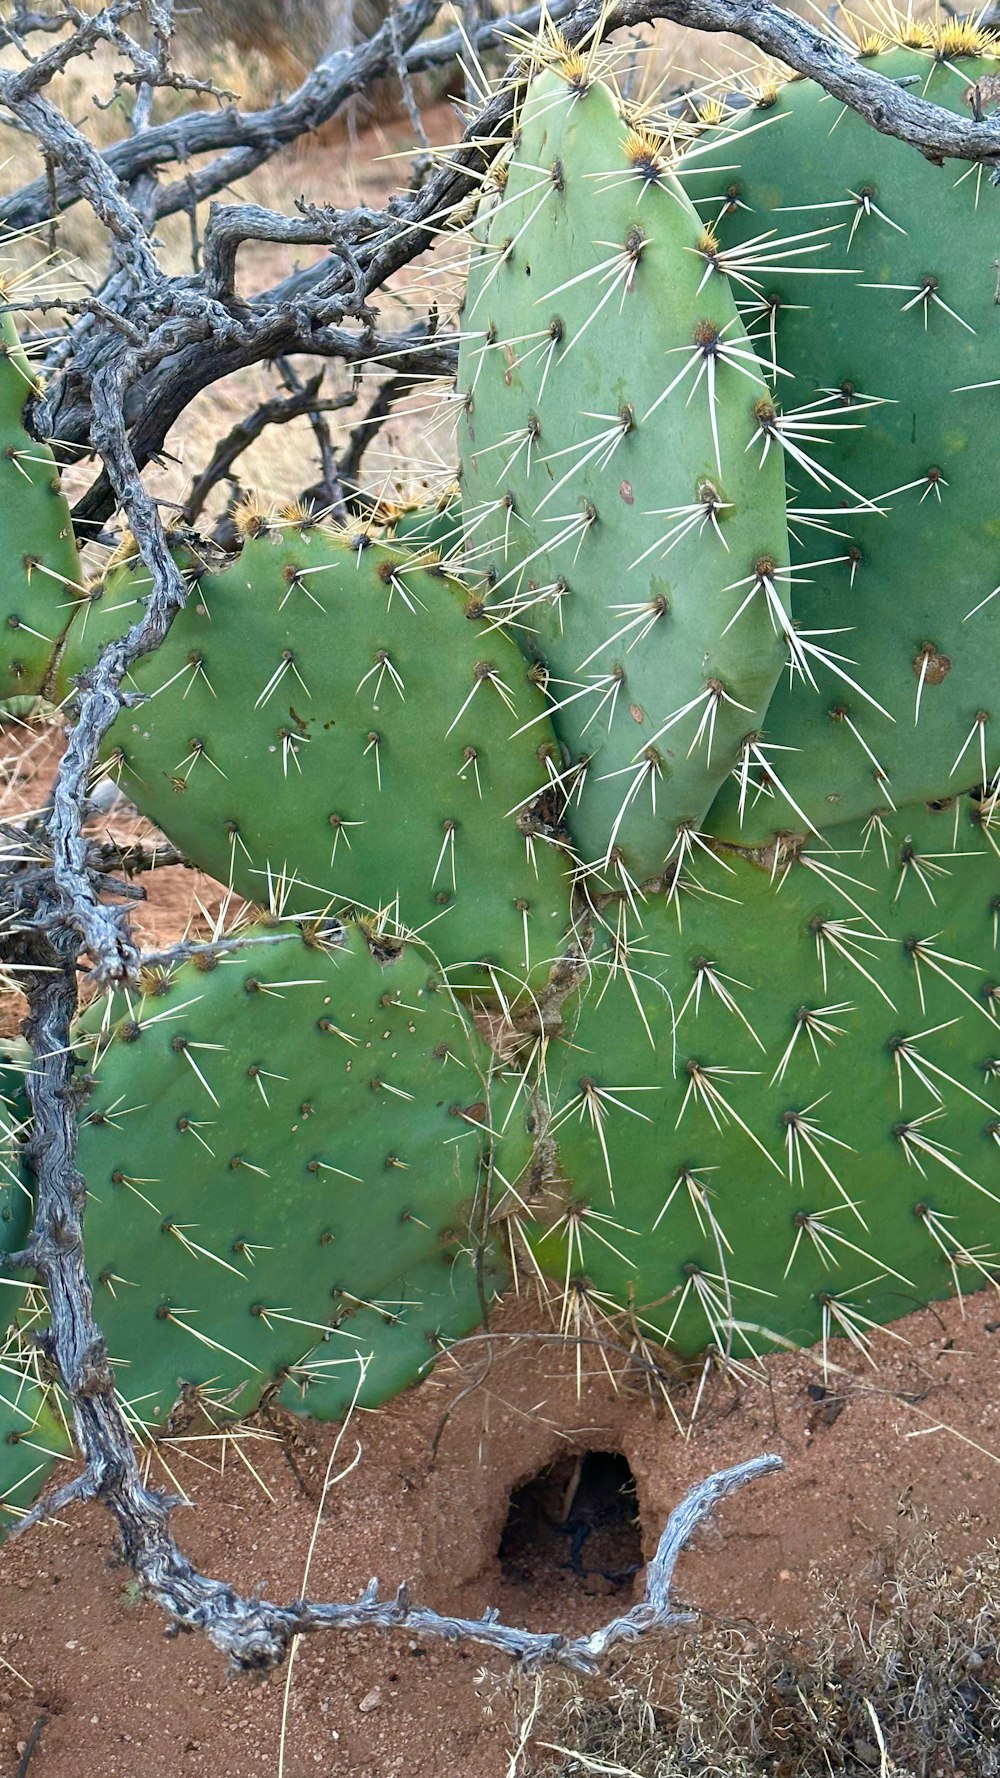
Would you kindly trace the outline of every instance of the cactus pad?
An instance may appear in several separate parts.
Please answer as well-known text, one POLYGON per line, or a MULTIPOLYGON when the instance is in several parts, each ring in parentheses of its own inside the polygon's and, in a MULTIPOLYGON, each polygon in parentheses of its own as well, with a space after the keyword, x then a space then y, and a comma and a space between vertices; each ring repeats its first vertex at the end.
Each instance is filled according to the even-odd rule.
POLYGON ((1000 1247, 1000 967, 997 948, 1000 867, 968 802, 945 813, 909 812, 887 828, 841 828, 837 853, 811 842, 779 876, 734 855, 682 891, 683 929, 666 903, 650 906, 644 932, 594 954, 592 987, 566 1028, 571 1046, 547 1062, 559 1163, 534 1245, 539 1262, 568 1289, 630 1312, 634 1324, 692 1355, 708 1343, 743 1358, 767 1345, 766 1329, 799 1345, 844 1334, 863 1345, 867 1328, 958 1290, 976 1290, 991 1280, 1000 1247))
MULTIPOLYGON (((28 1277, 0 1271, 0 1538, 32 1503, 58 1457, 70 1446, 67 1431, 55 1408, 53 1392, 41 1384, 41 1357, 31 1344, 31 1331, 45 1320, 40 1294, 28 1277)), ((0 1253, 9 1254, 24 1248, 30 1228, 31 1204, 22 1173, 20 1149, 29 1114, 23 1083, 27 1047, 3 1038, 0 1042, 0 1253)))
MULTIPOLYGON (((767 336, 786 375, 777 380, 777 437, 785 436, 795 624, 802 641, 792 648, 793 669, 772 698, 758 749, 717 800, 710 829, 729 841, 757 844, 773 830, 797 832, 867 818, 873 811, 946 797, 989 781, 1000 768, 1000 725, 996 665, 1000 649, 1000 523, 997 516, 995 452, 983 446, 996 405, 1000 318, 997 302, 996 221, 983 169, 952 161, 936 166, 903 142, 879 133, 808 80, 784 86, 765 110, 745 113, 710 152, 700 144, 687 182, 722 246, 714 262, 768 321, 767 336), (798 251, 818 270, 814 277, 785 273, 798 251), (796 249, 790 238, 816 229, 826 233, 796 249), (826 508, 818 524, 795 513, 826 508)), ((915 81, 923 97, 968 116, 969 85, 993 64, 947 55, 902 47, 871 58, 869 67, 893 80, 915 81)))
POLYGON ((372 1355, 360 1400, 376 1404, 422 1374, 442 1346, 477 1323, 499 1275, 487 1242, 479 1275, 476 1257, 490 1208, 528 1160, 528 1138, 511 1110, 513 1090, 491 1076, 491 1057, 417 948, 370 944, 360 929, 306 932, 237 952, 206 971, 187 964, 168 979, 150 979, 144 999, 91 1010, 83 1023, 94 1047, 83 1067, 97 1080, 81 1114, 79 1158, 90 1196, 86 1218, 87 1251, 98 1317, 113 1357, 124 1362, 118 1383, 142 1420, 156 1422, 169 1411, 182 1380, 233 1395, 236 1412, 249 1410, 267 1385, 282 1384, 285 1403, 323 1418, 340 1416, 358 1386, 358 1359, 372 1355))
POLYGON ((61 491, 55 460, 48 447, 35 441, 26 430, 21 416, 36 383, 10 316, 0 314, 0 558, 4 563, 3 594, 0 603, 0 698, 4 700, 40 693, 54 642, 65 628, 72 602, 79 592, 80 571, 68 505, 61 491))
MULTIPOLYGON (((313 528, 290 527, 246 538, 241 554, 217 572, 203 572, 161 649, 136 667, 130 684, 149 700, 120 718, 108 737, 106 756, 130 796, 192 860, 255 901, 277 900, 289 914, 352 906, 367 913, 386 912, 398 928, 418 932, 460 981, 481 980, 493 967, 508 987, 556 955, 569 917, 568 858, 547 815, 546 788, 555 772, 554 743, 542 700, 511 640, 484 622, 459 585, 430 558, 313 528)), ((60 692, 104 640, 121 633, 138 615, 148 581, 141 565, 128 564, 95 589, 67 639, 60 665, 60 692)))
MULTIPOLYGON (((762 465, 747 449, 756 428, 754 406, 768 393, 731 293, 718 278, 702 287, 697 215, 650 138, 629 128, 606 86, 579 82, 573 58, 570 72, 549 71, 530 87, 513 156, 476 223, 459 363, 463 507, 467 564, 489 575, 489 607, 508 621, 528 656, 545 664, 556 732, 587 771, 575 782, 571 824, 582 857, 601 867, 616 865, 611 881, 657 879, 676 856, 677 831, 697 826, 738 755, 739 739, 762 718, 785 653, 765 600, 746 601, 746 580, 762 561, 778 576, 788 560, 782 470, 777 456, 762 465)), ((779 577, 774 603, 784 611, 788 590, 779 577)))

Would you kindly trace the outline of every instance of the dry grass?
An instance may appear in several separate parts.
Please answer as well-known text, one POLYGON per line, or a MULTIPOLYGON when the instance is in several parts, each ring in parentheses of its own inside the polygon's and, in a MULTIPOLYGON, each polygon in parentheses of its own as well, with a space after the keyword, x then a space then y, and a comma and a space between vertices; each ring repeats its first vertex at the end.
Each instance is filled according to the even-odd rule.
POLYGON ((994 1546, 957 1573, 945 1567, 927 1524, 903 1517, 893 1542, 877 1554, 863 1599, 830 1598, 822 1630, 809 1637, 734 1625, 706 1626, 669 1653, 638 1655, 604 1683, 548 1680, 526 1701, 514 1726, 515 1745, 522 1739, 528 1714, 535 1716, 518 1778, 780 1778, 990 1778, 1000 1772, 1000 1547, 994 1546))

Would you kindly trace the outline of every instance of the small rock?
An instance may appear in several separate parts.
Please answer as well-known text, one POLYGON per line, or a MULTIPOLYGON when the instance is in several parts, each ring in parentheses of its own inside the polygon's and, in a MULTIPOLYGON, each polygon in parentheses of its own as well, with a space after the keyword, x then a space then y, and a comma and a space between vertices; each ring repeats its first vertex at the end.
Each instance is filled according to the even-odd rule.
POLYGON ((381 1688, 376 1686, 361 1700, 358 1707, 361 1712, 368 1713, 378 1708, 382 1701, 381 1688))

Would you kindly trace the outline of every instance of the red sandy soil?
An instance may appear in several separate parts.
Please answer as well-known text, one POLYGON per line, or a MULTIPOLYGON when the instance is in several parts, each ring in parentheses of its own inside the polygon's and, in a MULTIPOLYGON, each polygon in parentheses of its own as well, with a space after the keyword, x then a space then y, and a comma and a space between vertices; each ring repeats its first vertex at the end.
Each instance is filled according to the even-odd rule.
MULTIPOLYGON (((174 1444, 165 1461, 195 1504, 174 1521, 183 1546, 206 1571, 277 1600, 297 1597, 317 1516, 319 1525, 308 1588, 313 1598, 350 1599, 376 1571, 389 1589, 406 1579, 417 1601, 471 1615, 495 1603, 507 1621, 579 1632, 628 1605, 631 1591, 608 1599, 606 1582, 547 1564, 536 1581, 503 1578, 496 1555, 511 1489, 569 1450, 621 1450, 636 1476, 644 1552, 648 1556, 671 1505, 704 1474, 769 1449, 783 1456, 787 1468, 729 1501, 678 1567, 678 1596, 728 1623, 809 1627, 828 1588, 845 1582, 864 1618, 867 1563, 904 1513, 924 1512, 945 1557, 959 1563, 983 1548, 995 1528, 1000 1467, 1000 1305, 992 1292, 915 1315, 875 1341, 877 1373, 851 1352, 835 1351, 852 1376, 830 1376, 825 1398, 817 1355, 772 1357, 753 1386, 712 1385, 686 1438, 665 1406, 634 1385, 616 1393, 592 1350, 584 1350, 578 1391, 575 1352, 529 1338, 473 1342, 442 1362, 431 1380, 374 1415, 358 1415, 344 1433, 324 1503, 323 1481, 337 1429, 300 1423, 289 1433, 240 1444, 257 1480, 232 1446, 174 1444)), ((95 1507, 71 1509, 62 1524, 34 1529, 6 1546, 0 1566, 0 1654, 21 1677, 0 1668, 0 1770, 12 1777, 34 1723, 45 1718, 30 1764, 31 1778, 245 1778, 278 1775, 285 1673, 259 1683, 227 1678, 221 1658, 201 1639, 166 1640, 158 1609, 136 1601, 128 1572, 113 1557, 111 1522, 95 1507)), ((283 1778, 447 1778, 508 1778, 514 1689, 504 1663, 471 1647, 421 1643, 406 1632, 318 1636, 300 1645, 289 1696, 283 1778)), ((552 1329, 547 1312, 526 1298, 502 1311, 492 1332, 552 1329)), ((695 1393, 690 1382, 671 1392, 685 1428, 695 1393)))

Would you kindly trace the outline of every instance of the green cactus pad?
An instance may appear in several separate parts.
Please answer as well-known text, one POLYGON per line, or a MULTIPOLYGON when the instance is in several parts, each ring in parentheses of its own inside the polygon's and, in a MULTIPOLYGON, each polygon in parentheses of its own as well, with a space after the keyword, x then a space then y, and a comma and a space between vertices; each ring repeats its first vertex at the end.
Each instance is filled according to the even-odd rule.
POLYGON ((85 1238, 97 1317, 120 1369, 118 1383, 143 1421, 161 1421, 184 1381, 226 1396, 233 1412, 246 1412, 276 1382, 287 1404, 324 1419, 342 1414, 359 1384, 359 1359, 370 1359, 359 1400, 374 1405, 421 1376, 442 1346, 475 1326, 500 1274, 487 1244, 479 1276, 476 1252, 488 1211, 528 1161, 530 1145, 514 1089, 491 1074, 491 1056, 417 947, 371 946, 360 929, 295 935, 228 955, 208 970, 185 964, 168 980, 150 980, 144 999, 91 1010, 82 1024, 95 1046, 82 1068, 97 1079, 81 1115, 79 1160, 89 1191, 85 1238))
POLYGON ((71 1455, 72 1441, 55 1386, 40 1382, 38 1355, 29 1344, 32 1330, 45 1319, 40 1305, 36 1310, 22 1308, 16 1321, 11 1323, 0 1342, 0 1541, 33 1504, 57 1464, 71 1455))
POLYGON ((54 643, 65 627, 74 598, 80 594, 80 569, 67 502, 61 492, 57 468, 50 448, 34 440, 25 429, 21 415, 36 383, 10 316, 0 314, 0 557, 4 564, 3 595, 0 601, 0 700, 40 693, 54 643))
POLYGON ((567 1291, 591 1297, 598 1310, 628 1309, 633 1325, 691 1355, 711 1343, 740 1359, 770 1344, 763 1329, 798 1344, 865 1332, 931 1300, 985 1286, 1000 1262, 1000 959, 997 947, 1000 865, 966 802, 945 813, 909 812, 886 829, 842 828, 836 853, 811 842, 779 876, 732 854, 679 889, 684 924, 667 903, 650 904, 644 930, 594 954, 592 986, 569 1023, 562 1061, 550 1050, 548 1072, 558 1164, 532 1238, 536 1259, 567 1291))
MULTIPOLYGON (((32 1503, 59 1457, 66 1454, 69 1442, 64 1423, 54 1409, 54 1394, 41 1384, 40 1356, 30 1345, 31 1330, 44 1320, 39 1292, 25 1276, 7 1271, 0 1272, 0 1538, 32 1503)), ((27 1048, 9 1039, 0 1039, 0 1253, 10 1254, 24 1247, 31 1226, 31 1201, 21 1172, 20 1149, 29 1111, 23 1085, 27 1048)))
MULTIPOLYGON (((396 928, 419 932, 459 983, 481 982, 493 967, 506 991, 557 956, 569 917, 569 859, 549 818, 544 788, 558 771, 543 702, 511 640, 487 624, 434 559, 312 528, 288 528, 247 538, 240 555, 217 572, 204 572, 158 653, 138 664, 129 684, 149 700, 124 714, 110 731, 105 754, 125 790, 192 860, 255 901, 275 899, 292 915, 326 907, 385 912, 396 928)), ((73 626, 60 662, 59 692, 100 645, 139 616, 148 581, 141 567, 126 564, 99 586, 73 626)))
POLYGON ((785 654, 769 610, 758 599, 736 619, 759 561, 778 574, 788 561, 782 471, 776 456, 762 467, 747 449, 756 427, 754 404, 768 393, 731 294, 717 278, 700 290, 699 218, 648 138, 631 131, 605 86, 581 83, 573 61, 564 76, 551 71, 531 84, 512 161, 477 222, 458 364, 466 562, 490 576, 490 607, 507 618, 527 655, 545 665, 556 732, 577 758, 589 761, 569 819, 585 860, 619 868, 614 881, 658 878, 676 855, 678 830, 698 825, 736 758, 744 731, 761 721, 785 654))
MULTIPOLYGON (((721 792, 708 826, 724 839, 756 845, 770 833, 865 819, 875 809, 934 800, 972 788, 1000 769, 1000 521, 993 433, 1000 347, 996 215, 985 169, 951 161, 935 167, 914 148, 876 131, 808 80, 784 86, 768 108, 743 114, 710 151, 700 143, 685 181, 722 246, 714 263, 737 274, 736 294, 771 320, 776 359, 787 373, 777 384, 790 486, 794 619, 804 641, 803 667, 775 691, 746 785, 735 778, 721 792), (824 490, 789 453, 793 445, 809 455, 827 481, 824 490), (829 232, 796 248, 788 238, 823 228, 829 232), (826 508, 820 529, 795 514, 826 508), (840 672, 830 670, 815 648, 834 652, 840 672), (848 487, 884 510, 866 513, 848 487), (822 275, 788 274, 795 262, 822 275), (745 247, 771 230, 776 238, 745 247)), ((966 116, 968 85, 995 64, 953 58, 943 37, 936 52, 900 48, 870 59, 865 65, 966 116)))
POLYGON ((0 1542, 33 1505, 58 1464, 70 1458, 73 1444, 53 1387, 40 1387, 31 1374, 35 1358, 22 1352, 23 1328, 0 1347, 2 1374, 0 1410, 0 1542))
POLYGON ((461 497, 452 488, 431 505, 404 506, 392 512, 386 527, 389 539, 393 542, 437 555, 442 562, 451 563, 461 556, 464 540, 461 497))

